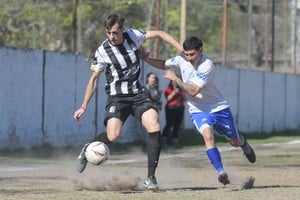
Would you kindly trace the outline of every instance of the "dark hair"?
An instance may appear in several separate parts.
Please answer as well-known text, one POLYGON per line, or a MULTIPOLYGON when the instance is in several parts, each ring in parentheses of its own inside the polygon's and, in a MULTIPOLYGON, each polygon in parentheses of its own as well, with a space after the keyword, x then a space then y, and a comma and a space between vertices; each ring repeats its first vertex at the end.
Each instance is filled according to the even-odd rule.
POLYGON ((122 29, 124 26, 125 22, 125 18, 122 17, 116 14, 112 14, 108 16, 104 22, 104 27, 107 29, 109 29, 116 24, 119 24, 119 28, 122 29))
POLYGON ((196 50, 200 50, 200 47, 201 49, 203 44, 202 42, 198 37, 194 36, 188 38, 184 41, 183 45, 183 49, 186 51, 195 49, 196 50))
POLYGON ((148 78, 152 75, 156 76, 155 77, 155 79, 158 83, 159 81, 159 80, 157 76, 154 72, 149 72, 146 76, 146 83, 148 83, 148 78))
POLYGON ((170 80, 168 86, 169 87, 172 89, 174 89, 173 85, 172 80, 170 80))
MULTIPOLYGON (((173 81, 171 79, 168 85, 168 87, 172 89, 173 91, 175 89, 173 85, 173 81)), ((180 92, 182 90, 181 87, 178 86, 178 85, 177 83, 177 88, 178 88, 180 92)), ((174 82, 175 82, 175 81, 174 80, 174 82)))

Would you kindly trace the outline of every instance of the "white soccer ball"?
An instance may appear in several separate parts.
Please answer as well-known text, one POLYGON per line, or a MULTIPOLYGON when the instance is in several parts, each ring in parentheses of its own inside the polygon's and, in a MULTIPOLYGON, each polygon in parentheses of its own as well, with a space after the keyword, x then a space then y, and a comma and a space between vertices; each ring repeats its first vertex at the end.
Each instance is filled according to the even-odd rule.
POLYGON ((100 141, 97 141, 90 143, 86 149, 85 154, 85 156, 88 162, 94 165, 99 165, 103 163, 108 159, 110 152, 108 146, 104 143, 100 141))

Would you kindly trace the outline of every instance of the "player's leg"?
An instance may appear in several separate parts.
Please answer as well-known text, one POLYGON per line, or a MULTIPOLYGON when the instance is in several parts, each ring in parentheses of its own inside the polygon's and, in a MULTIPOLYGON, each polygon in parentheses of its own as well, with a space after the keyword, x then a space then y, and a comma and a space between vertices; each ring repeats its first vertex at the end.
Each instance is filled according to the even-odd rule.
POLYGON ((240 146, 249 162, 254 163, 256 162, 256 155, 253 149, 244 137, 243 135, 239 135, 240 139, 240 146))
POLYGON ((136 118, 141 121, 142 124, 148 133, 147 149, 148 167, 148 174, 147 178, 144 183, 144 188, 152 190, 157 190, 158 188, 157 179, 156 181, 155 172, 158 164, 161 148, 161 139, 160 126, 158 112, 155 107, 154 103, 149 99, 147 93, 140 93, 134 97, 134 102, 133 109, 133 113, 136 118))
POLYGON ((197 129, 201 134, 203 138, 205 145, 207 155, 212 165, 216 170, 218 174, 218 178, 219 182, 225 185, 230 183, 228 176, 224 168, 219 150, 218 149, 215 145, 214 135, 213 134, 213 130, 210 124, 213 124, 215 120, 214 121, 214 116, 208 113, 192 113, 191 116, 193 122, 197 129))
POLYGON ((161 149, 161 140, 160 125, 159 121, 158 112, 155 108, 154 104, 148 97, 147 93, 140 93, 134 97, 134 101, 133 112, 135 117, 140 120, 142 124, 148 133, 147 149, 148 167, 148 175, 146 180, 144 183, 144 187, 148 189, 154 190, 158 189, 157 181, 155 176, 155 172, 158 165, 159 158, 161 149))
MULTIPOLYGON (((131 104, 124 103, 120 103, 119 99, 116 99, 116 97, 109 97, 107 101, 105 117, 104 123, 106 126, 106 131, 99 133, 101 134, 96 137, 96 140, 98 140, 106 144, 108 144, 117 140, 120 135, 122 127, 123 124, 129 115, 131 110, 131 104)), ((76 162, 76 167, 78 172, 80 173, 84 171, 86 167, 87 163, 87 160, 85 156, 85 151, 89 143, 86 143, 78 156, 76 162)))
POLYGON ((96 140, 101 141, 106 144, 108 144, 116 141, 119 137, 121 133, 122 127, 129 115, 130 115, 132 107, 132 101, 128 100, 126 101, 121 97, 114 97, 110 96, 107 101, 106 106, 106 111, 105 115, 104 124, 106 127, 106 132, 101 132, 98 136, 97 134, 96 140))
POLYGON ((148 167, 148 177, 144 184, 144 186, 148 189, 157 189, 158 187, 155 175, 156 167, 157 169, 161 149, 160 136, 160 127, 158 114, 156 110, 152 108, 150 108, 142 114, 141 119, 142 123, 146 130, 149 134, 147 147, 148 167))
MULTIPOLYGON (((111 119, 107 120, 107 131, 101 132, 96 138, 97 141, 100 141, 106 144, 112 143, 113 142, 117 140, 120 135, 122 127, 122 123, 123 124, 121 120, 116 118, 109 118, 111 119)), ((76 167, 78 172, 80 173, 84 171, 86 167, 87 163, 87 159, 85 157, 85 151, 87 147, 90 143, 86 143, 83 147, 80 153, 77 158, 76 163, 76 167)))
POLYGON ((235 124, 234 121, 230 108, 227 108, 223 110, 216 113, 215 114, 217 117, 219 124, 216 126, 216 130, 220 133, 224 135, 232 146, 239 147, 243 150, 244 154, 249 161, 249 162, 254 163, 256 160, 256 156, 254 151, 247 141, 243 136, 239 134, 235 124))
POLYGON ((107 126, 106 130, 108 131, 102 133, 99 137, 98 136, 99 140, 107 144, 110 143, 115 142, 119 137, 120 136, 123 124, 122 120, 119 119, 114 117, 107 120, 107 126))
POLYGON ((223 166, 223 165, 220 153, 218 149, 215 145, 215 142, 213 133, 212 129, 208 124, 206 125, 204 124, 200 129, 205 143, 206 151, 208 157, 213 167, 217 170, 218 174, 218 178, 219 182, 225 185, 230 183, 228 176, 223 166))

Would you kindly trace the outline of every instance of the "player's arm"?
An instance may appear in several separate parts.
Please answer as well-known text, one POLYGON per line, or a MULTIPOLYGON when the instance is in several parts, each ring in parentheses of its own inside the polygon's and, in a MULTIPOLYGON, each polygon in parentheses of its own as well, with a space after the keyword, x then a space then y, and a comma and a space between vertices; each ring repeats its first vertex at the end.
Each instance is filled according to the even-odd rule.
POLYGON ((164 70, 167 69, 164 63, 166 62, 163 60, 151 58, 149 56, 149 52, 146 52, 144 48, 141 46, 139 50, 139 55, 140 59, 144 60, 146 62, 154 67, 156 67, 156 68, 164 70))
POLYGON ((181 44, 175 40, 172 36, 167 33, 163 31, 157 30, 153 30, 151 31, 147 31, 147 39, 149 38, 158 37, 164 41, 165 42, 176 48, 179 52, 182 52, 183 50, 183 48, 181 44))
POLYGON ((86 108, 87 108, 87 106, 97 87, 100 73, 100 71, 95 71, 97 72, 93 72, 88 82, 87 87, 85 93, 84 99, 82 103, 81 107, 86 108))
POLYGON ((201 90, 201 89, 198 85, 191 83, 186 83, 182 81, 179 77, 177 77, 175 73, 169 70, 166 70, 165 77, 166 78, 170 80, 172 80, 176 81, 180 88, 181 88, 188 94, 192 96, 196 96, 201 90))
POLYGON ((100 73, 102 72, 98 71, 94 71, 91 76, 88 82, 85 92, 84 98, 80 108, 75 111, 74 114, 73 118, 78 121, 79 119, 84 113, 85 112, 89 102, 91 99, 97 87, 98 82, 100 73))
POLYGON ((154 67, 156 67, 156 68, 164 70, 167 69, 164 63, 166 62, 163 60, 151 58, 149 57, 148 59, 144 60, 146 62, 154 67))

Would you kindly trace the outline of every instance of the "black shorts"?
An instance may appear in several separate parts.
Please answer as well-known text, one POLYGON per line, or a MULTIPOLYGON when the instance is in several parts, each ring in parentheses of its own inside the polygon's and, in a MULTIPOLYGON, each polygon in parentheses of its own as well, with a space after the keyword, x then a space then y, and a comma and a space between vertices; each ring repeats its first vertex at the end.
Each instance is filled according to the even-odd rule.
POLYGON ((121 120, 123 124, 131 113, 136 119, 141 120, 141 115, 146 111, 152 108, 156 110, 157 111, 155 105, 151 99, 149 98, 147 93, 143 92, 140 93, 132 96, 108 96, 105 109, 106 111, 104 121, 105 127, 108 119, 113 118, 117 118, 121 120))

